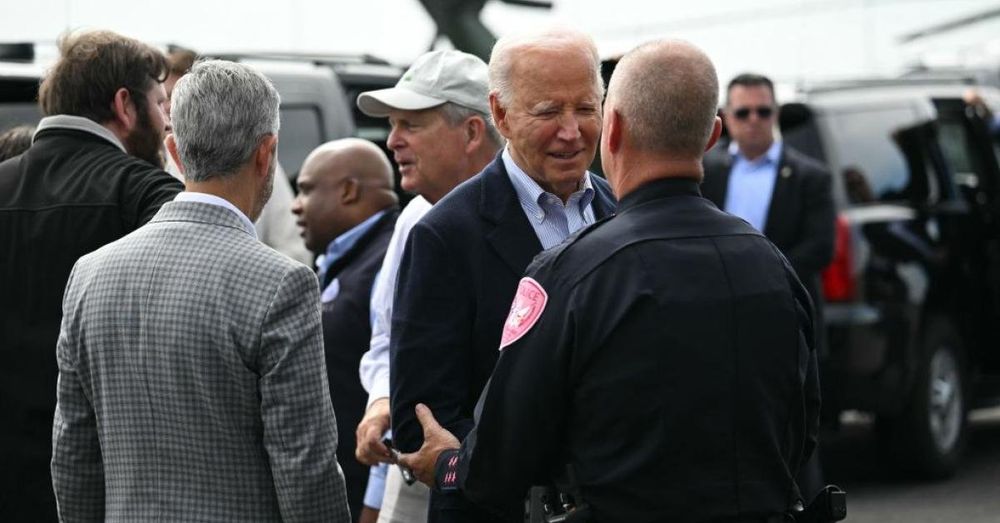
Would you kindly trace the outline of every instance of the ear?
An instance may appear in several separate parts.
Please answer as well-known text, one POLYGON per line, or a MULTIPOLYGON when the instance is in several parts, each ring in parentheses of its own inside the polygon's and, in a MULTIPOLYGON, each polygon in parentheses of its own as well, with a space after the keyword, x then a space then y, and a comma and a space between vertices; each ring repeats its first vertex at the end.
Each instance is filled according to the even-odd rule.
POLYGON ((713 128, 712 132, 705 148, 705 151, 707 151, 713 147, 718 140, 721 134, 722 128, 722 123, 720 118, 716 116, 714 121, 713 128))
POLYGON ((613 153, 617 153, 621 150, 624 138, 623 136, 624 130, 621 115, 615 109, 605 108, 606 127, 605 131, 608 151, 613 153))
POLYGON ((472 117, 467 119, 463 125, 466 136, 466 141, 465 152, 469 156, 479 149, 486 137, 486 124, 482 118, 478 117, 472 117))
POLYGON ((489 97, 489 101, 492 118, 499 132, 505 137, 509 137, 509 128, 506 121, 506 115, 507 109, 501 105, 496 92, 490 92, 489 97))
POLYGON ((130 131, 136 123, 138 118, 135 104, 129 91, 124 87, 118 89, 115 93, 112 100, 111 107, 113 115, 112 121, 126 132, 130 131))
POLYGON ((341 185, 340 198, 342 204, 350 204, 359 200, 360 192, 360 185, 357 179, 353 177, 349 177, 344 179, 341 185))
POLYGON ((166 148, 170 156, 182 175, 185 175, 185 167, 180 160, 179 154, 177 148, 177 144, 172 132, 166 136, 165 143, 166 148))
POLYGON ((262 179, 267 177, 272 157, 278 153, 276 149, 278 140, 276 135, 269 134, 262 139, 254 154, 253 160, 254 168, 254 174, 262 179))

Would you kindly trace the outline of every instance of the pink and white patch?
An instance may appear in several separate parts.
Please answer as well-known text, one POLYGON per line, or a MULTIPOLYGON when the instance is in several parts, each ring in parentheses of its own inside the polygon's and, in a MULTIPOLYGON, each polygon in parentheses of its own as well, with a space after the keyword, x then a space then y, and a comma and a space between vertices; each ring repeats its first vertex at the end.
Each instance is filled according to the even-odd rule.
POLYGON ((500 351, 517 341, 535 324, 546 306, 548 297, 546 292, 537 281, 529 277, 524 277, 520 281, 507 319, 504 324, 500 347, 500 351))

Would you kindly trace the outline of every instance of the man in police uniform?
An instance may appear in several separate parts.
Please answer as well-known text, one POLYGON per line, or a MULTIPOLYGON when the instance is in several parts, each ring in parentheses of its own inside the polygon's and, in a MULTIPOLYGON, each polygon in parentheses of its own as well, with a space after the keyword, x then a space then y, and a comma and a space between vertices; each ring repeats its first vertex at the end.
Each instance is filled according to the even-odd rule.
POLYGON ((538 256, 522 278, 503 331, 498 363, 477 407, 476 426, 461 443, 438 425, 425 405, 416 408, 425 432, 424 447, 400 460, 434 489, 462 491, 466 497, 513 521, 520 517, 528 486, 554 482, 561 491, 577 493, 576 503, 598 521, 763 521, 782 517, 800 498, 793 474, 812 451, 818 425, 818 394, 809 297, 788 263, 772 243, 741 220, 724 213, 699 195, 702 153, 717 140, 722 125, 715 115, 719 84, 711 61, 699 49, 678 40, 649 43, 629 53, 619 64, 610 83, 601 142, 603 166, 620 201, 617 216, 589 228, 571 240, 538 256))

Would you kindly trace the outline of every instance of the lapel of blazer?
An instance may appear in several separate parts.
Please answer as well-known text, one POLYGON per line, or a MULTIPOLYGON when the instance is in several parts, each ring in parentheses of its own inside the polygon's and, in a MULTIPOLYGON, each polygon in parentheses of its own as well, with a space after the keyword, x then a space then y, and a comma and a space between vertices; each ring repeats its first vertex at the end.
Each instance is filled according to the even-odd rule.
POLYGON ((534 229, 528 221, 519 202, 500 155, 483 171, 479 207, 481 216, 489 223, 485 228, 485 237, 500 259, 504 261, 516 275, 520 276, 534 258, 542 249, 534 229))
POLYGON ((786 216, 788 212, 788 203, 792 201, 795 182, 795 178, 797 174, 794 162, 789 160, 786 147, 782 146, 780 157, 776 171, 776 177, 770 201, 765 225, 763 233, 770 238, 779 224, 786 223, 790 217, 786 216))

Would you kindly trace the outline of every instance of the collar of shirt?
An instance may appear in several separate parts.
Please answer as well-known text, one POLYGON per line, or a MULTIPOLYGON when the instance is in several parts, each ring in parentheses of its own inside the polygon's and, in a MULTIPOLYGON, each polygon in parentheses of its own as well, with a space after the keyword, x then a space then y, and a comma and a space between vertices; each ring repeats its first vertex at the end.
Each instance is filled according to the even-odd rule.
POLYGON ((375 224, 388 210, 383 210, 374 214, 362 222, 332 240, 329 244, 324 254, 318 258, 316 264, 319 269, 319 274, 325 274, 329 267, 349 251, 368 230, 372 228, 375 224))
POLYGON ((736 141, 729 142, 728 151, 733 158, 735 162, 748 162, 752 164, 762 163, 766 161, 775 165, 779 162, 782 149, 782 142, 779 140, 775 140, 768 149, 763 156, 751 162, 743 156, 736 141))
POLYGON ((37 127, 35 132, 32 137, 32 144, 40 132, 49 129, 68 129, 86 132, 100 137, 108 141, 123 151, 127 153, 125 147, 115 134, 105 127, 87 118, 70 115, 55 115, 42 118, 37 127))
POLYGON ((246 226, 247 232, 257 238, 256 230, 253 223, 245 214, 229 201, 223 198, 206 193, 187 191, 177 194, 173 201, 184 202, 196 202, 219 206, 228 209, 236 214, 239 218, 246 226))
MULTIPOLYGON (((502 154, 502 158, 509 177, 513 185, 519 201, 527 217, 538 224, 546 218, 546 212, 541 204, 547 199, 555 198, 561 203, 557 196, 543 190, 538 183, 523 171, 514 161, 510 153, 509 148, 505 148, 502 154)), ((589 172, 586 171, 581 188, 570 195, 565 205, 567 209, 573 204, 577 205, 578 212, 583 213, 591 203, 595 195, 589 172)))

